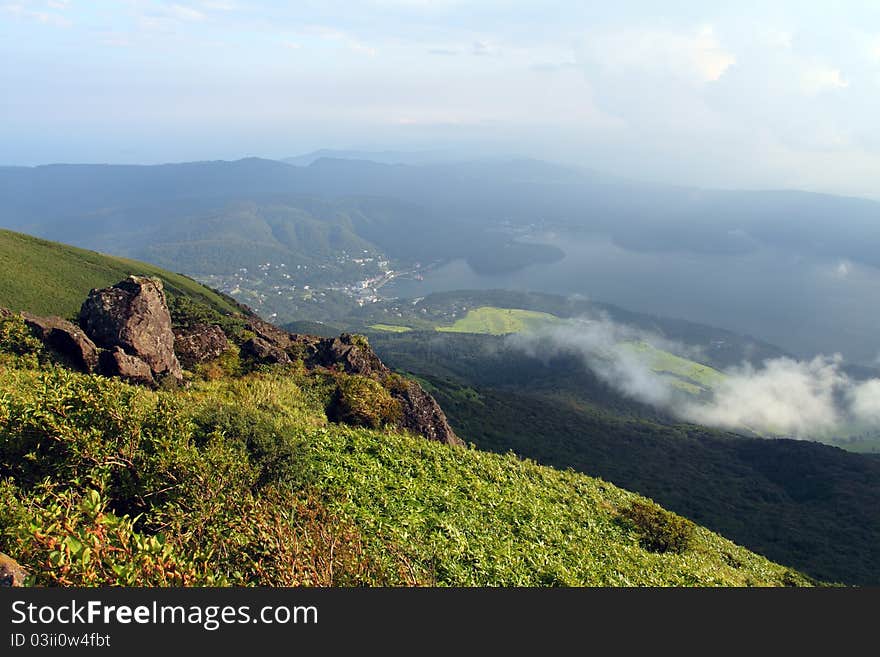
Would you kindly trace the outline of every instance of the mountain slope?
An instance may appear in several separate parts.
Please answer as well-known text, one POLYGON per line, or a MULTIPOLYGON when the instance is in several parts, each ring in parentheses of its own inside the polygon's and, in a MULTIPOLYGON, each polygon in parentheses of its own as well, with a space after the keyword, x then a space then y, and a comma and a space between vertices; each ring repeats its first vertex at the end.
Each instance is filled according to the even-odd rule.
MULTIPOLYGON (((364 375, 350 374, 336 366, 304 365, 306 359, 245 367, 243 345, 229 348, 209 367, 192 369, 186 387, 143 388, 102 376, 74 373, 54 363, 19 317, 0 316, 0 507, 0 545, 32 574, 32 583, 47 585, 523 585, 802 585, 812 581, 615 486, 572 472, 562 472, 517 458, 435 443, 376 422, 370 430, 331 422, 342 402, 369 411, 383 393, 364 375), (342 385, 354 384, 351 398, 339 399, 342 385)), ((94 254, 14 236, 36 264, 38 254, 49 268, 55 255, 70 278, 85 279, 107 261, 94 254)), ((13 291, 55 278, 21 268, 6 270, 13 291)), ((208 290, 178 291, 191 306, 210 296, 208 290)), ((345 343, 366 350, 369 345, 360 337, 345 343)), ((254 326, 268 335, 278 330, 260 322, 254 326)), ((401 377, 390 376, 392 383, 407 388, 401 377)))
POLYGON ((798 585, 808 580, 608 483, 505 456, 441 445, 413 436, 334 425, 324 415, 327 391, 321 377, 285 370, 195 383, 190 390, 152 392, 116 381, 59 370, 40 371, 15 363, 0 370, 0 542, 43 584, 80 585, 132 584, 347 585, 402 584, 532 586, 561 585, 798 585))
POLYGON ((92 288, 104 287, 125 278, 130 274, 144 274, 159 277, 164 281, 166 292, 172 297, 185 296, 222 313, 232 313, 242 311, 234 302, 185 276, 169 272, 149 264, 106 255, 5 230, 0 230, 0 305, 15 311, 26 310, 39 314, 54 314, 70 316, 78 312, 82 301, 92 288))
POLYGON ((637 492, 772 559, 789 564, 819 579, 858 584, 880 584, 880 459, 806 441, 752 438, 677 421, 654 409, 622 396, 572 358, 561 357, 543 359, 505 348, 502 337, 413 331, 399 334, 376 332, 370 342, 388 366, 416 375, 444 409, 454 430, 479 448, 502 453, 513 452, 558 468, 570 468, 637 492))

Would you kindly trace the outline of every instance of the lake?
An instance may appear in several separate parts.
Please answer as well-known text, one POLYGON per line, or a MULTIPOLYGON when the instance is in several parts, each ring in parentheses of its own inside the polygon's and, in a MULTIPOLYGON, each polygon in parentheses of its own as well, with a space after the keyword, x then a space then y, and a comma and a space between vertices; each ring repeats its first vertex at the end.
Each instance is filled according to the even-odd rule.
POLYGON ((463 260, 453 261, 424 274, 424 280, 396 279, 383 288, 383 296, 418 297, 433 292, 470 289, 501 289, 537 291, 567 295, 578 294, 635 311, 686 319, 754 336, 803 357, 840 352, 848 361, 874 365, 880 351, 880 303, 880 270, 844 261, 824 261, 788 252, 765 249, 743 254, 718 254, 638 252, 621 248, 605 237, 551 233, 534 238, 539 242, 556 245, 567 254, 556 263, 533 265, 511 273, 486 275, 474 272, 463 260))

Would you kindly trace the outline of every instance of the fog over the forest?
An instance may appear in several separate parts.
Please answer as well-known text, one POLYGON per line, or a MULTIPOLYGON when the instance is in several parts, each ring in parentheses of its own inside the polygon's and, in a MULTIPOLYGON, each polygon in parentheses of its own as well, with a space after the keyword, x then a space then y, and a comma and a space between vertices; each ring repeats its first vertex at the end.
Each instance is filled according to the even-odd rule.
POLYGON ((577 355, 585 366, 613 388, 634 399, 668 411, 682 419, 711 426, 802 438, 809 438, 849 429, 854 423, 867 430, 880 429, 880 378, 856 381, 841 370, 841 357, 820 355, 808 360, 780 357, 755 364, 747 362, 728 369, 708 400, 698 400, 677 390, 670 378, 653 371, 646 353, 631 348, 632 342, 642 342, 687 358, 700 358, 700 351, 639 329, 615 322, 603 314, 546 326, 534 332, 513 335, 508 338, 509 345, 531 356, 546 359, 567 354, 577 355))

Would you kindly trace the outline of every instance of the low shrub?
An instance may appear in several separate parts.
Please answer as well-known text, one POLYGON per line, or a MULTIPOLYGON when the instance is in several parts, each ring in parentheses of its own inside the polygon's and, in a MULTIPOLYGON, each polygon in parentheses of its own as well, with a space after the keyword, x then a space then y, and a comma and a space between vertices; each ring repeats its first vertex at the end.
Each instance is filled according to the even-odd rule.
POLYGON ((366 376, 338 374, 336 392, 327 410, 327 415, 332 421, 375 429, 398 422, 402 412, 399 402, 392 397, 389 391, 378 382, 366 376))
POLYGON ((225 351, 215 359, 204 363, 196 363, 194 371, 196 375, 208 381, 215 381, 227 377, 236 377, 244 374, 244 367, 240 357, 240 350, 238 346, 231 342, 225 351))
POLYGON ((35 337, 19 315, 12 315, 6 317, 0 316, 0 352, 20 358, 23 366, 36 367, 45 355, 44 347, 41 341, 35 337))
POLYGON ((635 530, 639 535, 642 546, 649 551, 663 553, 667 552, 684 553, 690 546, 692 541, 694 526, 692 522, 682 517, 668 511, 649 501, 636 499, 626 508, 621 511, 621 515, 635 530))

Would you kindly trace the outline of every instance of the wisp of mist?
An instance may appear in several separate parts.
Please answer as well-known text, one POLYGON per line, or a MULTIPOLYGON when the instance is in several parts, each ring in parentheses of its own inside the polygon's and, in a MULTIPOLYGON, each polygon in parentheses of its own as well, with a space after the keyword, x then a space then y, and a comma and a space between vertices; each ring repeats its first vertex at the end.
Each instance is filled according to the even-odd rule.
POLYGON ((669 340, 659 335, 616 322, 603 314, 545 326, 533 332, 508 336, 508 345, 533 357, 549 358, 562 355, 575 355, 599 378, 624 395, 666 411, 678 418, 708 426, 804 439, 832 434, 854 426, 866 429, 880 428, 880 378, 857 382, 844 372, 840 355, 819 355, 808 361, 783 357, 766 360, 757 365, 749 362, 725 370, 707 398, 697 398, 676 388, 670 378, 652 370, 647 353, 632 348, 632 344, 641 342, 686 358, 700 361, 701 349, 669 340))

